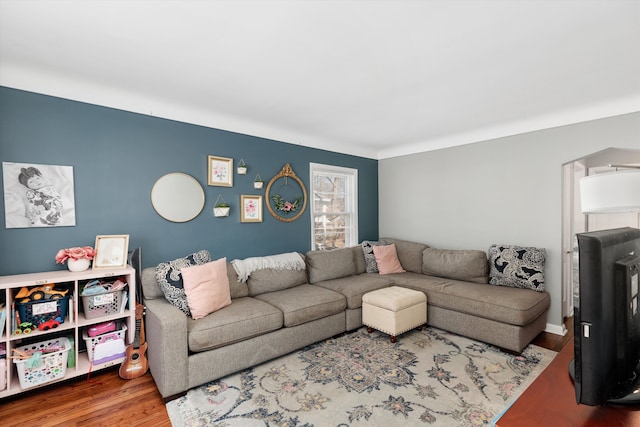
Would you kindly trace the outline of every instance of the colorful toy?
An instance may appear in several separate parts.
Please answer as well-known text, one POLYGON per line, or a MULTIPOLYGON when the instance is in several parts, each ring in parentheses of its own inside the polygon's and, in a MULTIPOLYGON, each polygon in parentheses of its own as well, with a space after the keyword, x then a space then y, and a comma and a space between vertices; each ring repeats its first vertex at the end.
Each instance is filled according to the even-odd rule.
POLYGON ((103 323, 97 324, 92 326, 87 329, 87 333, 89 337, 93 337, 117 330, 116 329, 116 321, 109 321, 103 323))
POLYGON ((19 324, 14 332, 14 335, 27 334, 28 334, 32 331, 36 330, 36 327, 33 323, 29 322, 23 322, 19 324))
POLYGON ((55 319, 50 319, 44 322, 39 324, 38 327, 39 330, 44 331, 51 329, 56 328, 62 323, 60 318, 56 317, 55 319))
POLYGON ((16 296, 16 299, 19 299, 21 303, 25 303, 35 301, 40 301, 46 299, 58 299, 64 297, 68 293, 68 289, 62 291, 54 289, 54 284, 49 283, 39 287, 31 288, 24 287, 20 290, 16 296))

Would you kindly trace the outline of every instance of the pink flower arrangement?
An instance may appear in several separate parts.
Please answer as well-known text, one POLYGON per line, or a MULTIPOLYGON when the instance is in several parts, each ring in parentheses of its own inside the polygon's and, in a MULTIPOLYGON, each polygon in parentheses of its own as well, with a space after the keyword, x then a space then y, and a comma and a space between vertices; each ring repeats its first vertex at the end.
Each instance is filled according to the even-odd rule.
POLYGON ((56 263, 64 264, 68 259, 78 260, 83 259, 92 260, 95 255, 95 251, 92 247, 88 246, 81 247, 75 247, 66 249, 62 249, 58 251, 55 257, 56 263))

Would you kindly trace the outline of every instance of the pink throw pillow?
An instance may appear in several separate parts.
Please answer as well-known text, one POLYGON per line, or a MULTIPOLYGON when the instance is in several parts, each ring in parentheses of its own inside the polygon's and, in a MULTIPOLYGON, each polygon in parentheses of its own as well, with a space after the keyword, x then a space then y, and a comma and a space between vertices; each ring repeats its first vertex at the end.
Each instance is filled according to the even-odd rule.
POLYGON ((401 273, 405 272, 398 259, 395 244, 389 244, 391 245, 377 246, 373 246, 373 250, 378 269, 380 274, 384 274, 401 273))
POLYGON ((183 281, 184 289, 191 314, 193 319, 199 319, 219 309, 231 304, 230 289, 227 273, 227 268, 226 257, 206 264, 192 266, 181 269, 183 281))

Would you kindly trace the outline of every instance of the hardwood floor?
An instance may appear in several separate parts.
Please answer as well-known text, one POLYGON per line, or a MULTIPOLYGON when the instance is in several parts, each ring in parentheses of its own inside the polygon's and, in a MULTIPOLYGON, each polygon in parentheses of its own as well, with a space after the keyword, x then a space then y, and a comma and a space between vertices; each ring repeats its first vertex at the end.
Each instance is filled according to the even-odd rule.
MULTIPOLYGON (((91 374, 90 380, 80 378, 38 389, 0 401, 0 423, 3 427, 24 426, 78 426, 103 426, 107 427, 118 426, 162 427, 171 425, 164 403, 150 374, 131 380, 121 380, 115 368, 91 374)), ((573 319, 567 319, 566 326, 569 331, 564 337, 544 332, 534 339, 533 344, 559 352, 569 340, 573 329, 573 319)))

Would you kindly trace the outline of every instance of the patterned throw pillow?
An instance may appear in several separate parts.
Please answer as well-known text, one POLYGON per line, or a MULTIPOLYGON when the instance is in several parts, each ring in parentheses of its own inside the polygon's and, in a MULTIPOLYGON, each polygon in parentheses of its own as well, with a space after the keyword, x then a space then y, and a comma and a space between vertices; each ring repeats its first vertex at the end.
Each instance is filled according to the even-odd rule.
POLYGON ((185 257, 176 259, 172 261, 161 263, 156 267, 156 278, 168 302, 177 307, 187 315, 191 315, 184 288, 182 274, 180 273, 181 269, 187 267, 195 265, 202 265, 212 261, 209 251, 205 250, 200 251, 192 254, 185 257))
POLYGON ((497 285, 530 289, 541 292, 545 290, 544 277, 544 267, 546 254, 546 250, 541 248, 515 246, 515 245, 494 245, 490 246, 488 253, 489 261, 489 283, 493 285, 497 285))
POLYGON ((373 250, 373 246, 384 245, 388 244, 383 240, 377 241, 371 241, 365 240, 361 243, 365 259, 366 273, 379 273, 373 250))

